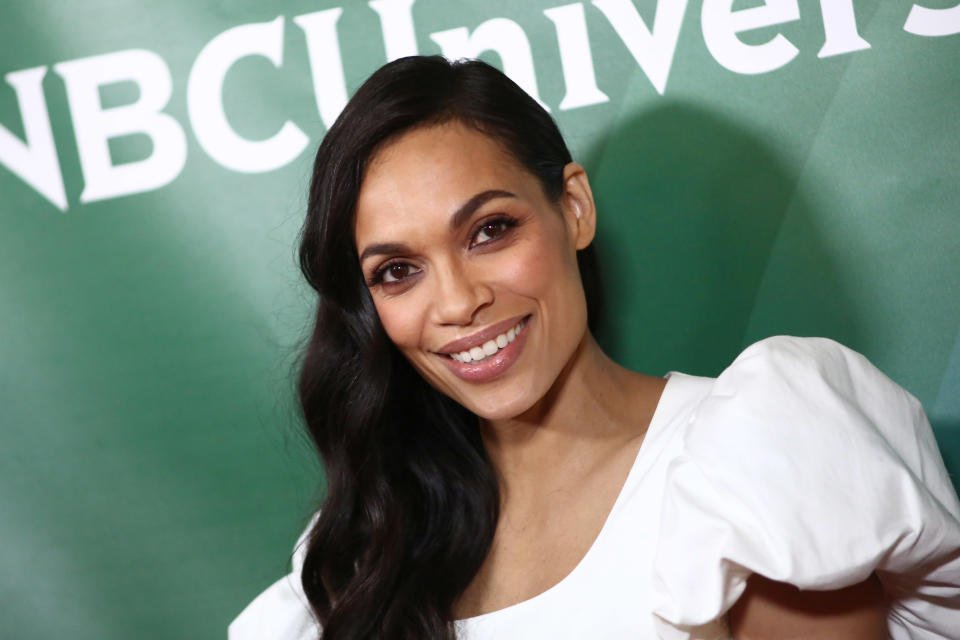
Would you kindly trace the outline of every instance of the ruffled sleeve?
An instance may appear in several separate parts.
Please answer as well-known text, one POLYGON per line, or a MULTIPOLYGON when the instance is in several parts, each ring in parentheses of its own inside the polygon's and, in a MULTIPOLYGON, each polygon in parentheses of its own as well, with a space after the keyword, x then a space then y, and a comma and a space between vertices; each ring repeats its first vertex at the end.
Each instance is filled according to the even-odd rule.
POLYGON ((685 429, 683 451, 668 468, 659 541, 654 561, 655 614, 662 639, 698 638, 696 628, 722 617, 742 593, 752 572, 806 589, 830 590, 857 584, 876 572, 894 602, 889 615, 890 634, 893 639, 960 638, 960 507, 920 403, 856 353, 830 340, 775 337, 752 345, 721 374, 685 429))
POLYGON ((256 597, 228 627, 228 640, 317 640, 320 636, 320 627, 313 615, 301 584, 301 574, 306 548, 306 537, 312 526, 312 521, 295 545, 291 563, 292 567, 291 573, 277 581, 256 597))

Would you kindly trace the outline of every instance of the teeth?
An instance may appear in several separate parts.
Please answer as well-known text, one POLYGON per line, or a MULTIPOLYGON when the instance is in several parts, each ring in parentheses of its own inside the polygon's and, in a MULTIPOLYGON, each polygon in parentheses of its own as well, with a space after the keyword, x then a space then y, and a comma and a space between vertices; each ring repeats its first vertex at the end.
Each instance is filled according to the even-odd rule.
POLYGON ((513 342, 523 327, 526 321, 522 321, 514 327, 479 346, 475 346, 468 350, 449 354, 451 358, 459 362, 467 363, 481 361, 495 354, 512 342, 513 342))

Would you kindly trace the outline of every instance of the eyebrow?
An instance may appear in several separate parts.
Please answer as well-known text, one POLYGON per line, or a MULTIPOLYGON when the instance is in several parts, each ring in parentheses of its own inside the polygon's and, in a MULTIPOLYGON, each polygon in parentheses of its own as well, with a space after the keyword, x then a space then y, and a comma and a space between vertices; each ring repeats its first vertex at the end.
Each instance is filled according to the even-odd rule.
MULTIPOLYGON (((493 189, 477 193, 459 207, 451 217, 449 227, 452 232, 462 226, 475 211, 491 200, 499 198, 518 198, 515 194, 507 191, 493 189)), ((401 243, 376 243, 365 248, 361 254, 359 260, 361 265, 366 258, 375 255, 400 254, 409 253, 409 248, 401 243)))

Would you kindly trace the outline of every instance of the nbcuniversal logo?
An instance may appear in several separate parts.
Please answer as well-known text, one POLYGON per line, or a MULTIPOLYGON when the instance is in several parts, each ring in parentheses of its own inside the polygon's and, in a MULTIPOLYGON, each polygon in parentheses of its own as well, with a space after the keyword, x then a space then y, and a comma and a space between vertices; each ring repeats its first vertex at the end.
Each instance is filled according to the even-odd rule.
MULTIPOLYGON (((164 110, 172 97, 172 76, 164 58, 146 49, 131 49, 57 63, 52 69, 64 80, 84 184, 79 200, 84 203, 150 191, 170 183, 183 171, 188 153, 185 126, 164 110), (132 134, 148 135, 153 145, 148 158, 114 165, 109 150, 109 140, 132 134), (140 95, 132 104, 103 108, 100 98, 100 87, 120 82, 135 83, 140 95)), ((241 173, 264 173, 291 163, 311 142, 297 124, 286 120, 274 135, 261 141, 244 138, 231 127, 224 112, 223 86, 228 70, 245 58, 259 55, 279 68, 282 64, 286 19, 282 14, 271 21, 234 26, 214 37, 199 52, 188 75, 186 99, 190 128, 203 151, 223 167, 241 173)), ((799 0, 767 0, 762 6, 733 10, 734 0, 701 0, 701 26, 704 43, 715 60, 726 69, 741 74, 763 74, 785 66, 798 54, 798 49, 780 33, 759 44, 747 44, 739 37, 740 33, 800 20, 799 0)), ((42 66, 6 73, 4 79, 16 93, 24 134, 22 140, 0 124, 0 163, 60 210, 67 211, 68 204, 42 83, 48 69, 42 66)), ((664 94, 684 17, 688 12, 688 0, 658 0, 652 25, 646 23, 630 0, 592 0, 590 6, 606 19, 657 92, 664 94)), ((516 21, 494 16, 471 30, 463 26, 428 34, 447 58, 476 57, 487 50, 499 54, 504 72, 539 101, 533 54, 526 33, 516 21)), ((305 39, 317 109, 324 126, 331 126, 348 99, 337 26, 344 9, 337 7, 296 16, 291 19, 305 39)), ((542 12, 555 29, 566 92, 557 109, 570 110, 608 101, 607 95, 597 85, 583 2, 548 8, 542 12)), ((853 0, 821 0, 804 4, 805 15, 822 21, 824 41, 817 57, 825 58, 871 48, 858 33, 853 0)), ((387 60, 418 53, 412 10, 415 0, 371 0, 367 5, 378 15, 387 60)), ((960 5, 938 9, 906 3, 904 31, 918 36, 945 36, 960 33, 960 5)))

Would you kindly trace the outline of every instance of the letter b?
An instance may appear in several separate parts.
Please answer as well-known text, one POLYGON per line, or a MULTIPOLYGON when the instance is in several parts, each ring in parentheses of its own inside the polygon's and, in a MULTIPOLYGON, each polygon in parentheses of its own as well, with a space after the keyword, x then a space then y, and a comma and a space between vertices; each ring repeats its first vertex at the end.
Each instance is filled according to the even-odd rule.
POLYGON ((182 127, 169 115, 161 112, 168 102, 172 92, 171 76, 167 64, 156 54, 146 50, 127 50, 60 63, 53 68, 65 81, 85 185, 79 201, 89 202, 156 189, 167 184, 177 177, 185 164, 187 153, 186 139, 182 127), (154 148, 149 158, 120 165, 112 165, 108 144, 109 138, 136 133, 147 134, 154 148), (135 103, 106 109, 102 109, 99 92, 100 86, 129 80, 137 84, 141 95, 135 103))

